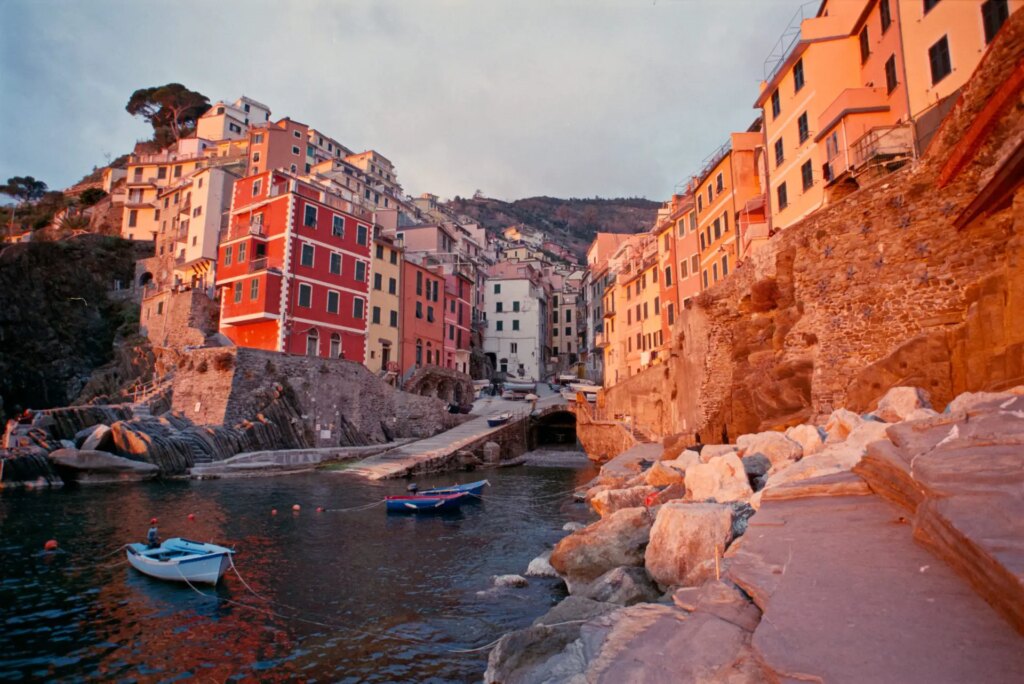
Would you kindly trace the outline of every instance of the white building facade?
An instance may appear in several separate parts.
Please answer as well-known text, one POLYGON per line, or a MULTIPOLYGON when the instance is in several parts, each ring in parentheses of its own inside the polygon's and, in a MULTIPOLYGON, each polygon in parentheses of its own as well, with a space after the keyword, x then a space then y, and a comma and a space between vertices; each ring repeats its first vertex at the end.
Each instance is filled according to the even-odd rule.
POLYGON ((547 374, 546 360, 550 352, 547 346, 549 318, 546 294, 538 271, 526 264, 500 263, 494 266, 486 285, 484 300, 488 324, 483 344, 484 353, 490 357, 496 371, 512 378, 543 380, 547 374))

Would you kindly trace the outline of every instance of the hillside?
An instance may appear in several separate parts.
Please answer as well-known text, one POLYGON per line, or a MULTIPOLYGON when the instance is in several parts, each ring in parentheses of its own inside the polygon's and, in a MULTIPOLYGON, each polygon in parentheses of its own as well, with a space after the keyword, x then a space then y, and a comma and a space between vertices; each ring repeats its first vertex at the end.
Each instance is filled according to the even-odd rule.
POLYGON ((591 199, 563 199, 548 197, 532 197, 509 202, 480 196, 472 198, 456 198, 446 205, 451 211, 471 217, 489 230, 499 231, 511 225, 521 224, 541 230, 582 258, 597 232, 634 233, 649 229, 655 220, 660 203, 641 198, 591 199))

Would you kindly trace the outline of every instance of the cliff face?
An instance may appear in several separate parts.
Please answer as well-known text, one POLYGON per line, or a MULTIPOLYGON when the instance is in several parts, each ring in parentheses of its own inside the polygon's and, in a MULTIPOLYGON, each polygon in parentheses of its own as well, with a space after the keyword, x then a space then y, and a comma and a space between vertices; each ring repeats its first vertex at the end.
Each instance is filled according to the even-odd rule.
POLYGON ((138 307, 132 303, 113 299, 109 295, 114 279, 131 282, 137 255, 132 244, 117 238, 84 235, 73 239, 57 242, 33 242, 8 246, 0 254, 0 395, 4 404, 0 409, 10 413, 15 406, 45 408, 67 404, 79 394, 93 369, 113 359, 115 336, 133 332, 138 321, 138 307))
POLYGON ((960 392, 1004 389, 1024 382, 1024 195, 1021 190, 1024 125, 1020 109, 1024 70, 1024 16, 1015 16, 1006 26, 922 160, 832 204, 801 223, 786 230, 741 265, 731 278, 703 294, 678 320, 671 359, 609 390, 608 401, 613 410, 632 414, 646 430, 659 435, 682 432, 712 443, 736 435, 817 420, 839 407, 868 411, 891 386, 910 385, 926 388, 939 409, 960 392))

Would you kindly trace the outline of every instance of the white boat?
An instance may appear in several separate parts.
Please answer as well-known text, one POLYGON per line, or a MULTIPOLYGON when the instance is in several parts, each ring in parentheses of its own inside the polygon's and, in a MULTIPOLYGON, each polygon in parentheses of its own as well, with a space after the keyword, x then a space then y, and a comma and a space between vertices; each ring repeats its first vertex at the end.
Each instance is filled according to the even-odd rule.
POLYGON ((210 543, 197 542, 181 538, 169 538, 158 547, 151 548, 142 543, 132 543, 127 545, 127 559, 134 568, 147 575, 163 580, 216 585, 231 563, 230 555, 235 552, 228 548, 210 543))
POLYGON ((597 402, 597 395, 596 391, 579 391, 567 388, 560 390, 560 392, 563 398, 567 401, 576 402, 579 393, 582 392, 588 402, 593 403, 597 402))

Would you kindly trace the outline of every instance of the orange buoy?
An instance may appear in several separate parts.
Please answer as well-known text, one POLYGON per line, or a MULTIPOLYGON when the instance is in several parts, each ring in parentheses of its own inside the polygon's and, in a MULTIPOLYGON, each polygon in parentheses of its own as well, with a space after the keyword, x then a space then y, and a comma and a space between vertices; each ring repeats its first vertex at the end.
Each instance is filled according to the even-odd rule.
POLYGON ((51 539, 46 541, 44 545, 44 550, 49 551, 54 551, 58 549, 58 543, 56 539, 51 539))
POLYGON ((278 512, 276 508, 271 510, 271 515, 277 515, 278 512))
POLYGON ((299 504, 295 504, 291 507, 294 512, 298 512, 301 510, 301 506, 299 504))
POLYGON ((189 515, 188 513, 187 519, 190 521, 194 521, 195 519, 195 515, 194 513, 190 513, 189 515))

